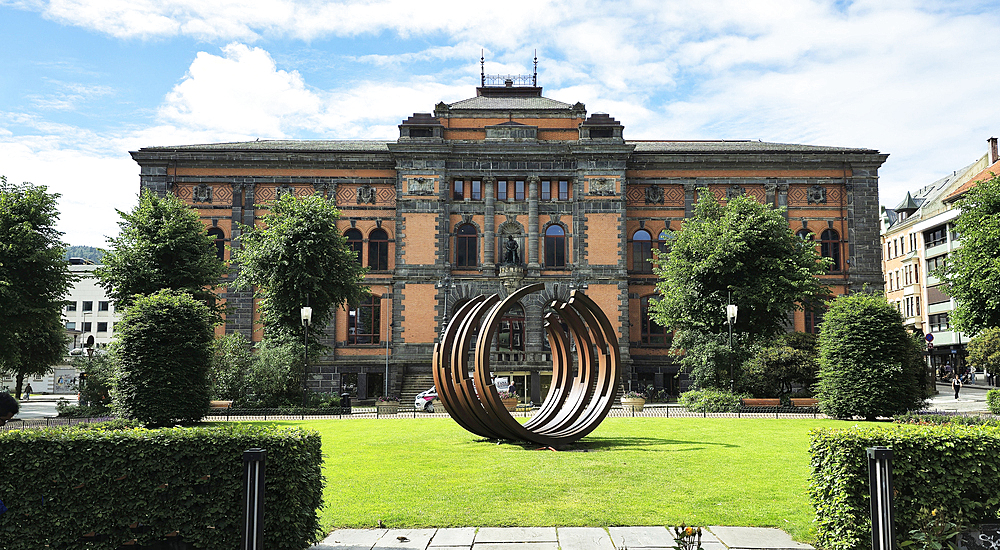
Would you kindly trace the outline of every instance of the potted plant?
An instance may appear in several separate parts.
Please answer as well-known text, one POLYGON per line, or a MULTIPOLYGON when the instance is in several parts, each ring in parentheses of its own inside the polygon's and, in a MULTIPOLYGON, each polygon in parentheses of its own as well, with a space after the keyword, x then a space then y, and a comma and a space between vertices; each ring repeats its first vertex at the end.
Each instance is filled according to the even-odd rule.
POLYGON ((622 394, 621 401, 622 407, 625 411, 642 412, 646 399, 646 397, 644 393, 633 391, 629 391, 622 394))
POLYGON ((397 414, 399 405, 399 397, 394 395, 387 396, 380 396, 376 398, 377 415, 393 415, 397 414))
POLYGON ((505 391, 500 391, 499 395, 504 404, 507 411, 515 411, 517 406, 518 401, 518 397, 516 393, 505 391))

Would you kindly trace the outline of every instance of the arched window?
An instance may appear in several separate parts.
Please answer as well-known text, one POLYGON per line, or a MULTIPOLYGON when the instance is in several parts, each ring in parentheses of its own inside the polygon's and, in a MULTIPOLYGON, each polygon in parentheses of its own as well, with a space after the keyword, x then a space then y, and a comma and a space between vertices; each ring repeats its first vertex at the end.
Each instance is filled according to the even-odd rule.
POLYGON ((525 315, 523 307, 519 304, 514 304, 501 318, 500 325, 495 338, 495 348, 500 355, 498 360, 515 360, 520 357, 511 357, 506 354, 519 354, 525 350, 525 315))
POLYGON ((562 227, 558 225, 552 225, 546 229, 545 238, 545 267, 565 267, 566 263, 565 233, 562 227))
POLYGON ((637 273, 652 273, 652 238, 650 233, 644 229, 640 229, 633 234, 633 271, 637 273))
POLYGON ((651 296, 641 297, 640 303, 641 321, 640 320, 641 332, 641 343, 645 345, 654 346, 669 346, 671 343, 670 335, 665 328, 657 324, 652 318, 649 313, 649 301, 651 296))
POLYGON ((347 240, 348 249, 353 251, 357 257, 357 262, 361 265, 363 254, 363 237, 361 232, 356 229, 352 228, 347 230, 344 234, 347 240))
POLYGON ((388 270, 388 237, 386 232, 381 229, 375 229, 369 234, 368 261, 368 266, 373 270, 388 270))
POLYGON ((222 229, 215 227, 208 229, 208 235, 213 238, 217 256, 220 261, 225 261, 225 235, 222 229))
POLYGON ((478 243, 477 230, 475 226, 471 224, 464 224, 459 226, 456 232, 456 239, 455 262, 456 267, 474 268, 478 266, 478 243))
POLYGON ((839 234, 834 229, 826 229, 821 236, 821 256, 833 259, 829 269, 831 271, 842 271, 841 265, 840 242, 839 234))
POLYGON ((675 238, 674 234, 670 231, 669 226, 658 233, 657 241, 658 247, 661 252, 665 253, 669 252, 672 243, 675 238))
POLYGON ((803 228, 796 232, 796 236, 803 240, 809 240, 809 241, 813 240, 813 236, 812 232, 807 229, 803 228))
POLYGON ((373 295, 363 299, 358 305, 348 311, 348 344, 378 344, 380 340, 381 315, 381 298, 373 295))

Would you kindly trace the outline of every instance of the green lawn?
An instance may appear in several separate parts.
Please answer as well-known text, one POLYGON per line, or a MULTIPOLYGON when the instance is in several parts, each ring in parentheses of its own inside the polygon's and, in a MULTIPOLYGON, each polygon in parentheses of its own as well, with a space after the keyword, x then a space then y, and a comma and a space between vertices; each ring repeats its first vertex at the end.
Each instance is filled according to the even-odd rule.
POLYGON ((518 445, 480 440, 447 418, 327 420, 279 423, 315 429, 322 434, 326 485, 321 520, 323 528, 373 527, 380 518, 388 527, 677 525, 682 522, 697 525, 770 526, 786 529, 797 541, 813 541, 813 511, 805 492, 809 473, 808 432, 813 428, 851 425, 833 420, 789 419, 614 418, 605 420, 596 431, 573 446, 577 452, 552 452, 518 445))

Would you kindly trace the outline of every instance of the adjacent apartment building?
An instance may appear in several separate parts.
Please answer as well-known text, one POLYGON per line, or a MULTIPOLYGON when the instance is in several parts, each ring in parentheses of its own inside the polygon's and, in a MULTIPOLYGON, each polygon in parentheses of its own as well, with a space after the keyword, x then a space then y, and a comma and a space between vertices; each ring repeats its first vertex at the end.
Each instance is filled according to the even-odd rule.
MULTIPOLYGON (((335 202, 343 215, 338 226, 365 267, 372 298, 339 311, 328 331, 329 355, 311 368, 309 383, 317 392, 356 388, 359 398, 430 385, 430 356, 436 337, 457 307, 477 294, 501 293, 531 283, 545 283, 545 293, 532 296, 505 317, 494 343, 494 370, 513 381, 523 400, 538 403, 547 392, 552 370, 541 318, 552 297, 566 298, 572 289, 585 289, 614 323, 626 368, 625 383, 677 392, 676 368, 667 353, 672 336, 648 317, 648 302, 655 295, 652 250, 669 247, 670 231, 679 229, 704 188, 721 202, 745 193, 766 204, 786 208, 789 225, 834 261, 824 279, 836 294, 883 285, 877 186, 879 168, 888 156, 872 149, 742 141, 626 140, 624 125, 608 114, 589 113, 582 103, 571 104, 544 97, 535 76, 483 76, 474 96, 401 120, 398 139, 385 141, 265 140, 249 142, 147 147, 130 153, 140 168, 140 188, 162 194, 171 192, 196 208, 226 261, 239 245, 240 225, 259 222, 268 201, 286 192, 299 196, 319 194, 335 202)), ((255 342, 263 337, 251 293, 227 289, 221 294, 231 309, 224 331, 239 331, 255 342)), ((815 331, 817 318, 797 313, 793 328, 815 331)))
POLYGON ((928 347, 928 366, 939 376, 952 370, 964 368, 964 352, 969 337, 950 326, 950 314, 955 309, 956 303, 945 291, 941 280, 932 273, 947 262, 950 253, 962 245, 953 228, 953 223, 960 213, 954 202, 978 182, 1000 172, 997 138, 989 138, 987 152, 975 162, 913 193, 907 193, 906 198, 894 209, 882 209, 883 270, 887 300, 896 306, 903 315, 905 324, 913 331, 932 338, 928 347))

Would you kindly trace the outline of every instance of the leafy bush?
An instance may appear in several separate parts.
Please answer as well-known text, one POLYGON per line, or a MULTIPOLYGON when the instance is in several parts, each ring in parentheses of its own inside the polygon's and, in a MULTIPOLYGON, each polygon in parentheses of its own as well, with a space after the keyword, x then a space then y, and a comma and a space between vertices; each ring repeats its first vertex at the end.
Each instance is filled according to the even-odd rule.
POLYGON ((731 392, 722 390, 690 390, 681 394, 679 402, 683 406, 689 411, 696 412, 718 413, 723 412, 735 412, 739 411, 742 399, 750 396, 746 394, 735 394, 731 392))
POLYGON ((937 425, 952 424, 975 426, 980 425, 1000 427, 1000 420, 985 417, 977 415, 968 415, 952 413, 904 413, 906 414, 897 415, 893 418, 894 422, 904 424, 933 424, 937 425))
POLYGON ((747 359, 746 354, 742 347, 729 348, 727 335, 709 334, 690 330, 677 332, 673 341, 674 349, 683 351, 680 361, 681 371, 690 373, 692 389, 729 389, 732 383, 732 369, 747 359))
POLYGON ((56 409, 59 417, 68 418, 97 418, 111 415, 112 411, 110 407, 105 405, 88 405, 90 406, 72 404, 68 402, 60 400, 56 405, 56 409))
POLYGON ((69 364, 82 373, 86 373, 86 378, 81 373, 77 383, 76 388, 80 395, 81 402, 88 405, 95 406, 100 410, 109 408, 112 404, 111 391, 116 371, 116 367, 112 358, 109 354, 99 352, 88 358, 76 355, 69 364))
MULTIPOLYGON (((234 401, 231 407, 247 409, 287 407, 300 407, 302 403, 302 381, 304 346, 300 341, 290 336, 276 335, 257 343, 253 350, 242 335, 235 333, 215 341, 210 377, 214 398, 234 401)), ((308 395, 307 400, 315 405, 331 400, 308 395)))
POLYGON ((1000 390, 996 389, 988 390, 986 397, 987 399, 987 404, 988 408, 991 413, 996 415, 1000 415, 1000 390))
POLYGON ((968 353, 968 364, 977 369, 1000 376, 1000 327, 992 327, 984 330, 978 334, 969 342, 967 347, 968 353))
POLYGON ((153 295, 137 297, 116 326, 117 338, 112 353, 119 366, 113 392, 114 409, 120 417, 136 419, 148 426, 160 426, 199 421, 209 410, 208 368, 211 358, 211 344, 213 340, 213 314, 205 304, 197 301, 188 294, 171 290, 163 290, 153 295))
POLYGON ((890 425, 875 427, 855 427, 845 430, 820 429, 812 432, 811 453, 813 470, 810 480, 809 495, 816 509, 817 547, 829 550, 867 550, 870 546, 871 527, 867 448, 881 446, 892 447, 897 537, 905 538, 907 533, 924 527, 920 510, 924 508, 950 511, 949 521, 962 525, 972 525, 996 519, 1000 510, 1000 493, 996 492, 993 472, 1000 471, 1000 430, 994 427, 950 425, 941 426, 914 426, 890 425))
MULTIPOLYGON (((769 398, 779 397, 791 393, 794 385, 810 387, 814 384, 818 369, 814 351, 796 348, 780 339, 773 344, 755 349, 753 356, 742 365, 740 376, 740 388, 756 397, 769 398)), ((806 340, 799 337, 797 343, 806 340)))
POLYGON ((177 531, 181 540, 203 549, 240 548, 243 513, 243 451, 252 448, 266 448, 264 547, 272 549, 302 550, 321 537, 317 510, 322 503, 321 440, 316 432, 256 425, 229 425, 222 428, 145 430, 121 420, 111 423, 42 430, 19 430, 0 433, 0 497, 9 509, 0 522, 0 537, 6 550, 33 550, 41 548, 84 548, 112 550, 135 538, 140 548, 166 539, 167 534, 177 531), (84 546, 81 536, 92 532, 99 536, 84 546))
POLYGON ((822 331, 819 338, 820 362, 820 374, 817 395, 822 413, 838 418, 849 418, 859 416, 872 420, 878 417, 890 417, 901 412, 923 409, 925 395, 924 364, 916 339, 903 327, 901 314, 880 295, 858 293, 838 297, 831 304, 825 315, 822 331))

